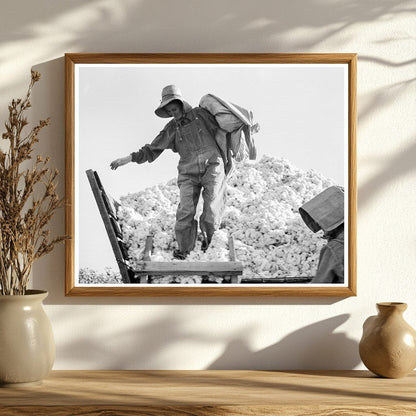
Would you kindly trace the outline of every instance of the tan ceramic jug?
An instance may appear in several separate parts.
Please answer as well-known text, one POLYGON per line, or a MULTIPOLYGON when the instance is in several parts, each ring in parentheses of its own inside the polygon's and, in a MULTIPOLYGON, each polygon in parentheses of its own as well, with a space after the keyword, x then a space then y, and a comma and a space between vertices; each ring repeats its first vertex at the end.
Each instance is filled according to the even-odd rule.
POLYGON ((49 373, 53 365, 55 357, 55 346, 51 324, 43 308, 42 301, 47 297, 48 293, 44 291, 28 290, 25 295, 0 295, 0 387, 28 386, 40 383, 45 376, 49 373))
POLYGON ((367 368, 377 375, 390 378, 400 378, 405 376, 413 370, 416 366, 416 331, 403 319, 403 313, 407 308, 407 304, 403 303, 377 303, 378 315, 369 317, 363 324, 363 334, 359 346, 360 357, 367 368))

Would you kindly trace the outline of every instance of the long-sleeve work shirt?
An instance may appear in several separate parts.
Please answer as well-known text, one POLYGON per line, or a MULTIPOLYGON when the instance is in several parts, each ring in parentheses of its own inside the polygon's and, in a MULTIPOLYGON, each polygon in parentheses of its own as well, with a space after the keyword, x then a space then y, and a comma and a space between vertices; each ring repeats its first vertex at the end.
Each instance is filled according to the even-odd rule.
POLYGON ((212 116, 207 110, 197 107, 184 114, 184 115, 181 119, 177 121, 174 119, 167 123, 163 129, 150 144, 146 144, 137 152, 132 152, 132 161, 138 163, 152 162, 159 157, 162 152, 167 149, 170 149, 174 152, 178 152, 177 145, 177 140, 179 140, 181 122, 186 124, 192 115, 189 113, 193 112, 195 117, 199 117, 204 123, 208 131, 214 139, 216 133, 219 128, 214 116, 212 116))

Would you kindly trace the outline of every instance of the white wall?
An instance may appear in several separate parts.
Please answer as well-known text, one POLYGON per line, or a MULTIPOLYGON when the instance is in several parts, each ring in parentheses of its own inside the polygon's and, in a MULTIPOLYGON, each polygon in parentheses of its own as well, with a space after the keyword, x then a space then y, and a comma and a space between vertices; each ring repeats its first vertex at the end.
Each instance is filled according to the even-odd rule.
MULTIPOLYGON (((50 291, 45 308, 52 321, 57 345, 56 369, 205 369, 242 368, 280 369, 339 369, 362 368, 357 351, 364 319, 375 312, 375 303, 379 301, 404 301, 410 305, 404 317, 416 328, 415 276, 416 272, 416 224, 414 216, 416 201, 416 92, 415 1, 387 0, 332 1, 328 0, 265 0, 161 1, 107 0, 35 1, 2 1, 0 19, 0 119, 5 120, 8 101, 24 94, 31 67, 43 73, 33 98, 33 119, 52 116, 53 125, 42 132, 40 152, 51 155, 58 169, 64 173, 64 52, 358 52, 358 242, 358 296, 353 298, 247 298, 243 299, 165 298, 64 298, 64 251, 63 245, 35 265, 32 286, 50 291)), ((62 212, 54 218, 53 226, 57 233, 64 233, 64 216, 62 212)))

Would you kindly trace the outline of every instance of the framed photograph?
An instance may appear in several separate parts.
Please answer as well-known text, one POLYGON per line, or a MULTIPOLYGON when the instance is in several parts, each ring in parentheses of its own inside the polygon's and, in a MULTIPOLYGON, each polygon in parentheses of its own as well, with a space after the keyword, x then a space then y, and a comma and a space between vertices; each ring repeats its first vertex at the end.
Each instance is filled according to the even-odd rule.
POLYGON ((66 296, 355 296, 356 289, 356 54, 66 54, 66 232, 71 237, 66 244, 66 296))

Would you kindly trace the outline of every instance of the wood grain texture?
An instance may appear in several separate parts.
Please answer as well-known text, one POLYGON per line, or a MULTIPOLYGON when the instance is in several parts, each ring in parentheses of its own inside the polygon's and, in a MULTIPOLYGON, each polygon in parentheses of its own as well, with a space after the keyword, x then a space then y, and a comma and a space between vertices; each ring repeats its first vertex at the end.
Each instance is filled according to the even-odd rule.
POLYGON ((281 54, 265 53, 205 53, 199 54, 185 53, 181 54, 177 53, 145 54, 118 54, 106 53, 102 54, 88 53, 82 54, 71 53, 66 55, 74 64, 81 63, 89 63, 93 64, 106 63, 152 63, 284 63, 348 63, 357 56, 356 54, 342 53, 322 53, 308 54, 286 53, 281 54))
POLYGON ((75 259, 74 255, 75 251, 75 244, 74 240, 75 230, 75 207, 74 203, 75 187, 74 149, 75 141, 75 102, 74 95, 75 87, 74 83, 75 69, 75 63, 67 56, 65 56, 65 233, 69 238, 65 240, 65 291, 68 292, 75 286, 75 272, 74 267, 75 259))
POLYGON ((314 287, 308 286, 296 287, 273 285, 234 285, 217 285, 213 286, 203 285, 193 286, 195 285, 171 285, 168 287, 158 287, 157 285, 145 286, 139 284, 136 286, 118 287, 106 286, 97 286, 83 287, 77 286, 67 289, 66 296, 104 296, 125 297, 138 296, 161 297, 189 296, 196 297, 275 297, 279 296, 288 297, 336 297, 343 298, 357 295, 348 287, 314 287))
POLYGON ((0 414, 11 415, 135 415, 193 415, 197 416, 228 415, 250 416, 269 415, 303 416, 314 415, 346 415, 406 416, 416 414, 416 373, 402 379, 388 379, 378 378, 366 371, 236 371, 55 371, 38 387, 11 389, 0 389, 0 414))
POLYGON ((136 265, 135 273, 151 274, 158 275, 168 275, 172 274, 181 275, 190 275, 195 274, 206 275, 210 274, 225 275, 238 275, 242 273, 243 268, 242 263, 233 261, 209 262, 195 262, 173 261, 169 262, 165 261, 160 262, 156 261, 142 261, 136 265))
POLYGON ((213 297, 270 297, 283 296, 306 297, 348 297, 357 295, 356 273, 356 209, 357 201, 356 192, 356 121, 357 115, 356 92, 356 53, 308 54, 261 54, 255 53, 235 54, 174 54, 72 54, 65 54, 66 68, 66 232, 72 239, 66 241, 66 277, 65 292, 66 296, 133 296, 172 297, 176 296, 213 297), (203 285, 183 287, 160 286, 146 287, 140 285, 133 287, 93 286, 83 287, 75 286, 74 227, 75 188, 74 177, 74 77, 76 64, 89 64, 109 63, 113 64, 162 63, 205 63, 216 64, 220 63, 243 64, 248 63, 271 64, 347 64, 349 85, 348 94, 348 130, 349 196, 349 222, 348 227, 349 235, 348 252, 349 258, 348 287, 329 285, 321 287, 300 286, 283 286, 279 284, 265 286, 264 284, 252 285, 217 285, 217 287, 207 287, 203 285))
POLYGON ((7 407, 3 408, 5 416, 107 416, 367 416, 415 416, 415 407, 406 405, 394 407, 376 406, 363 407, 365 406, 331 407, 323 405, 315 409, 308 406, 265 406, 259 405, 247 408, 246 406, 219 406, 215 407, 207 406, 162 406, 157 408, 146 406, 84 406, 80 407, 76 406, 49 406, 7 407))
POLYGON ((357 183, 356 174, 357 170, 356 159, 356 144, 357 100, 357 58, 355 54, 351 59, 349 63, 349 80, 348 109, 348 127, 349 131, 348 150, 348 163, 349 167, 348 174, 349 211, 348 226, 348 233, 349 237, 348 244, 349 268, 349 284, 351 292, 355 295, 357 294, 357 283, 356 279, 357 273, 357 255, 356 251, 357 231, 357 183))

